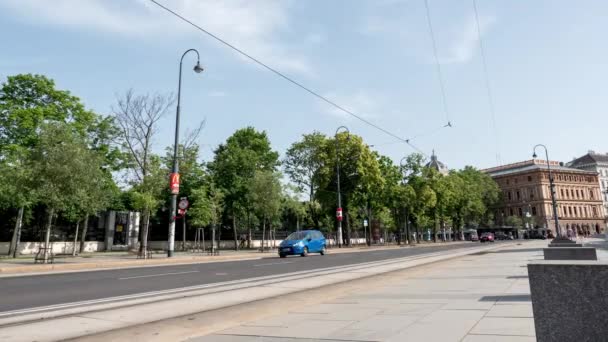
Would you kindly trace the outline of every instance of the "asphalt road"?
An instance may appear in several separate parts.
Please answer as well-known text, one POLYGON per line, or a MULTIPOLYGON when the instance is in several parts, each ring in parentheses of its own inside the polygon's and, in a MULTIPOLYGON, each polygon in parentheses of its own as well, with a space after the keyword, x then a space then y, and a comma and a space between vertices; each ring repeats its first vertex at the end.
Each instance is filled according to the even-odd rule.
POLYGON ((323 256, 312 254, 308 257, 268 258, 253 260, 136 268, 96 271, 0 278, 0 312, 104 298, 199 285, 310 270, 384 260, 432 253, 440 251, 480 247, 479 243, 472 242, 468 244, 452 244, 421 248, 399 248, 361 252, 330 254, 323 256))

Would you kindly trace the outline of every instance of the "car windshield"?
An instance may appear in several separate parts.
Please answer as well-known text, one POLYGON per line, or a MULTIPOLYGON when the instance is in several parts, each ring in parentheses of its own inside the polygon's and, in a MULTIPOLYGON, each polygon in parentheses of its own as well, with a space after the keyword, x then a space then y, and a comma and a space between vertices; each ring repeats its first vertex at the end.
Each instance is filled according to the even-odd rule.
POLYGON ((300 232, 295 232, 289 235, 285 240, 301 240, 305 238, 307 233, 306 232, 298 231, 300 232))

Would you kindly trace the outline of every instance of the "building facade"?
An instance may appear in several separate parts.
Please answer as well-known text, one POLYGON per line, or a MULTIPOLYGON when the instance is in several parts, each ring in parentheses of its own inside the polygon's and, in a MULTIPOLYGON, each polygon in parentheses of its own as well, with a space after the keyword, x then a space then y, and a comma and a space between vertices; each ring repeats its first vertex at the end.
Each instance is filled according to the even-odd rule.
MULTIPOLYGON (((556 234, 554 221, 548 170, 546 161, 535 159, 517 163, 510 164, 483 170, 493 178, 503 192, 503 201, 501 207, 497 208, 496 215, 497 223, 503 225, 507 216, 516 216, 523 219, 529 217, 534 228, 548 228, 556 234)), ((560 229, 564 234, 570 229, 580 234, 587 232, 592 234, 604 232, 604 217, 602 196, 598 180, 598 174, 594 171, 589 171, 566 167, 561 163, 550 160, 550 165, 555 184, 557 206, 560 229)))
POLYGON ((579 169, 596 172, 598 175, 598 179, 602 196, 604 211, 604 216, 608 219, 608 153, 604 154, 599 154, 592 151, 590 151, 581 157, 575 159, 568 164, 568 166, 579 169))
POLYGON ((449 174, 449 170, 447 166, 445 164, 438 160, 434 150, 433 151, 431 156, 431 160, 424 166, 436 169, 439 173, 443 175, 447 175, 449 174))

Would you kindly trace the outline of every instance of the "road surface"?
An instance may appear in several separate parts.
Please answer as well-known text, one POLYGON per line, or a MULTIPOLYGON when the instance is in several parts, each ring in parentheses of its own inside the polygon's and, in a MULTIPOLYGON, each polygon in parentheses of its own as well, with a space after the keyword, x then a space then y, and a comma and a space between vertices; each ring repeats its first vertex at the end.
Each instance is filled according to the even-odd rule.
POLYGON ((354 265, 361 263, 434 253, 440 251, 474 248, 479 247, 479 243, 472 242, 468 244, 440 244, 430 247, 406 248, 396 248, 350 253, 328 254, 324 256, 312 254, 307 257, 270 258, 224 262, 219 262, 183 265, 159 266, 111 270, 25 276, 0 278, 0 313, 37 307, 91 300, 192 286, 267 276, 332 267, 354 265))

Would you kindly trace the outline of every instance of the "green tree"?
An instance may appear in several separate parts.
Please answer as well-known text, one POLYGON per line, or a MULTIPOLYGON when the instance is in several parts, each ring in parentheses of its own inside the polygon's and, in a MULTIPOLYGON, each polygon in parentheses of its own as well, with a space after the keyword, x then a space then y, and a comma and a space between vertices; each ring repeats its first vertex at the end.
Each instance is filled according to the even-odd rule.
POLYGON ((265 248, 266 230, 266 222, 270 223, 270 230, 272 231, 273 227, 272 226, 273 221, 279 216, 282 198, 282 188, 279 180, 280 176, 278 173, 270 171, 265 171, 256 171, 249 185, 249 190, 254 201, 254 208, 255 212, 262 221, 262 230, 263 234, 262 243, 262 252, 265 248))
POLYGON ((289 219, 291 218, 295 219, 296 230, 300 230, 303 223, 306 222, 307 210, 310 206, 300 200, 297 191, 293 194, 285 194, 282 199, 281 208, 282 211, 287 223, 287 227, 292 227, 291 224, 293 221, 289 219))
POLYGON ((323 206, 326 215, 334 216, 337 205, 337 160, 340 164, 340 185, 344 223, 343 244, 350 244, 350 209, 355 210, 356 207, 364 207, 378 201, 377 190, 383 188, 383 181, 377 157, 363 142, 361 137, 352 134, 340 133, 325 144, 323 155, 323 166, 319 171, 319 187, 316 198, 323 206))
POLYGON ((250 180, 254 178, 256 171, 274 172, 278 165, 278 153, 272 150, 266 131, 258 132, 252 126, 238 130, 216 149, 214 160, 209 166, 215 183, 225 195, 224 201, 226 208, 225 213, 231 216, 234 237, 235 249, 238 249, 237 222, 237 216, 244 211, 248 217, 253 210, 254 203, 250 191, 250 180))
POLYGON ((411 154, 406 159, 406 163, 402 168, 407 185, 411 187, 415 195, 408 209, 409 216, 415 228, 417 239, 421 228, 427 228, 434 219, 432 215, 437 203, 437 195, 431 186, 433 180, 432 171, 423 167, 424 156, 417 154, 411 154))
POLYGON ((320 172, 326 161, 324 154, 324 150, 325 146, 328 142, 326 136, 318 132, 314 132, 311 134, 305 134, 300 141, 293 143, 287 151, 283 163, 285 172, 296 186, 300 192, 306 192, 308 195, 308 210, 316 228, 320 228, 319 215, 316 209, 318 206, 315 202, 315 196, 320 184, 320 172))
POLYGON ((24 209, 36 203, 36 188, 28 186, 31 171, 23 167, 30 162, 31 154, 41 142, 41 131, 44 125, 53 123, 69 127, 72 133, 83 139, 82 143, 102 157, 101 166, 105 171, 106 180, 113 183, 111 172, 120 168, 119 153, 113 142, 116 130, 111 118, 104 118, 86 109, 79 99, 67 91, 56 89, 53 80, 41 75, 22 74, 8 77, 0 89, 0 163, 0 167, 12 168, 11 184, 18 187, 7 186, 0 189, 12 201, 7 207, 15 207, 19 209, 10 250, 15 257, 17 251, 24 209))
MULTIPOLYGON (((43 125, 40 133, 38 146, 33 150, 29 166, 33 175, 32 179, 33 187, 37 189, 37 200, 46 206, 48 222, 46 227, 45 240, 45 248, 49 246, 51 231, 52 217, 59 212, 76 207, 88 196, 87 192, 97 187, 104 178, 103 172, 101 167, 103 162, 99 156, 86 145, 86 141, 67 126, 55 123, 43 125)), ((45 261, 48 256, 45 252, 45 261)))
POLYGON ((508 216, 505 222, 507 226, 515 227, 519 227, 518 228, 523 226, 523 221, 520 217, 516 216, 508 216))

